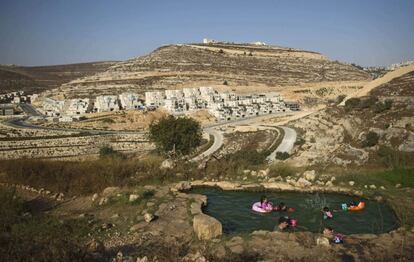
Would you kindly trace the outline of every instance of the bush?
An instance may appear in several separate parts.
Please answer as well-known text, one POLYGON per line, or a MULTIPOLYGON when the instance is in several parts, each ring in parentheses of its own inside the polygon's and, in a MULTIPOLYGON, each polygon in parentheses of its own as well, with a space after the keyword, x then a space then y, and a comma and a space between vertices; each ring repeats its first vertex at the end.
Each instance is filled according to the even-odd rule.
POLYGON ((226 79, 223 83, 223 85, 228 85, 228 83, 226 79))
POLYGON ((196 121, 190 118, 175 118, 174 116, 170 116, 160 120, 159 122, 151 124, 149 130, 149 136, 150 140, 156 144, 157 148, 161 153, 177 155, 186 155, 192 152, 201 144, 202 138, 202 133, 200 124, 196 121))
POLYGON ((163 159, 153 158, 138 160, 132 159, 114 158, 113 157, 95 160, 79 161, 57 161, 35 160, 10 160, 0 161, 0 173, 4 174, 1 178, 1 182, 29 185, 39 189, 46 188, 54 192, 62 192, 66 194, 89 194, 99 192, 109 186, 121 186, 132 185, 142 183, 162 182, 166 179, 173 179, 173 176, 169 176, 163 171, 159 167, 163 159))
POLYGON ((391 109, 393 101, 389 99, 388 99, 383 102, 380 102, 382 101, 376 103, 374 108, 374 112, 379 113, 380 113, 387 110, 391 109))
POLYGON ((19 217, 23 211, 23 206, 22 202, 16 195, 14 190, 1 188, 0 191, 0 232, 8 232, 11 230, 11 226, 18 221, 19 221, 19 217))
POLYGON ((370 131, 366 136, 364 143, 363 141, 363 146, 366 147, 371 147, 377 145, 377 144, 379 140, 379 135, 376 133, 372 131, 370 131))
POLYGON ((301 137, 297 137, 297 138, 294 144, 300 146, 304 144, 305 144, 306 141, 301 137))
POLYGON ((270 166, 269 176, 274 177, 280 176, 284 178, 288 176, 293 177, 296 173, 296 169, 289 165, 285 163, 275 163, 270 166))
POLYGON ((229 155, 228 154, 227 160, 234 161, 238 163, 237 165, 246 167, 246 168, 263 164, 267 156, 266 152, 259 152, 256 150, 252 149, 248 149, 246 150, 240 150, 233 154, 229 155))
POLYGON ((358 98, 351 98, 345 101, 345 109, 350 110, 356 108, 360 105, 361 100, 358 98))
POLYGON ((110 123, 108 124, 114 123, 116 122, 112 119, 110 118, 104 118, 99 120, 104 123, 110 123))
POLYGON ((386 167, 395 169, 406 168, 411 166, 412 168, 412 161, 414 154, 409 152, 402 152, 391 148, 386 146, 380 146, 378 151, 377 153, 386 167))
POLYGON ((99 153, 100 157, 112 157, 117 155, 120 154, 116 151, 110 146, 102 146, 104 147, 100 148, 99 153))
POLYGON ((277 152, 276 155, 276 159, 281 160, 285 160, 289 158, 290 157, 289 153, 285 152, 277 152))

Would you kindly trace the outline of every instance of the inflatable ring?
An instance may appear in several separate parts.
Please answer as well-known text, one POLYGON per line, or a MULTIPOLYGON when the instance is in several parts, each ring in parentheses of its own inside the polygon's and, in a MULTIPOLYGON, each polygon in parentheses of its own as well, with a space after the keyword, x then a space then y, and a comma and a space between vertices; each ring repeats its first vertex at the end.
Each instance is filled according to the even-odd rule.
POLYGON ((261 203, 259 202, 257 202, 252 205, 252 210, 256 212, 263 213, 268 213, 272 211, 273 209, 272 205, 269 204, 270 208, 265 209, 263 208, 262 207, 261 203))
POLYGON ((365 202, 361 202, 357 205, 359 206, 352 207, 348 207, 348 209, 346 210, 351 211, 358 211, 363 210, 365 206, 365 202))

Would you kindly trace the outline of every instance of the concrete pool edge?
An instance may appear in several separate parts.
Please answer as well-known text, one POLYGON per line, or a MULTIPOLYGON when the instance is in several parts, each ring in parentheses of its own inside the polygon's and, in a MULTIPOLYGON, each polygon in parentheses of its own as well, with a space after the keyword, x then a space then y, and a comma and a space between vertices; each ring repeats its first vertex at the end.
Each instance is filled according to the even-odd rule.
MULTIPOLYGON (((375 201, 387 203, 386 199, 364 195, 362 191, 341 187, 323 187, 319 186, 299 187, 293 186, 287 183, 282 182, 262 183, 255 183, 243 184, 238 182, 226 181, 219 181, 215 182, 211 181, 196 180, 194 181, 183 181, 176 183, 174 187, 177 191, 186 192, 188 193, 192 188, 207 187, 214 187, 226 191, 261 191, 265 190, 290 192, 313 193, 319 192, 324 193, 337 193, 361 197, 375 201)), ((377 234, 350 234, 346 236, 349 237, 362 240, 380 238, 386 236, 394 235, 394 234, 403 232, 407 229, 399 224, 399 227, 388 232, 377 234)), ((201 214, 212 218, 218 221, 217 219, 204 213, 202 210, 205 205, 207 205, 208 200, 207 196, 200 194, 192 194, 200 196, 199 200, 194 202, 192 205, 191 210, 192 215, 196 215, 201 214)), ((270 234, 276 231, 261 230, 257 230, 247 234, 253 236, 259 232, 266 232, 270 234)), ((303 231, 314 236, 315 239, 322 236, 322 234, 308 231, 303 231)), ((297 234, 300 232, 282 233, 280 234, 297 234)), ((390 208, 395 212, 395 211, 390 204, 390 208)))

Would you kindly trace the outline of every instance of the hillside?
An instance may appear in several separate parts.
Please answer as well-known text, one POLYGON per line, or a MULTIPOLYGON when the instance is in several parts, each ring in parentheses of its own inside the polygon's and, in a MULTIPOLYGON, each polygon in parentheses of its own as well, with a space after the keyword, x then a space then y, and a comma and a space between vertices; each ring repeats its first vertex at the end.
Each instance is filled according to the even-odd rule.
POLYGON ((318 83, 363 82, 370 80, 369 74, 353 66, 329 60, 319 53, 289 48, 270 46, 260 46, 236 44, 199 44, 169 45, 161 47, 147 55, 115 64, 104 72, 78 79, 64 85, 52 95, 60 94, 67 97, 84 96, 92 96, 98 94, 118 93, 127 90, 132 90, 142 94, 145 90, 178 88, 199 85, 210 85, 221 88, 230 88, 237 92, 261 90, 269 91, 290 86, 299 86, 318 83), (222 85, 226 81, 228 85, 222 85))
POLYGON ((108 67, 114 64, 114 62, 93 62, 89 63, 84 63, 63 65, 43 66, 26 67, 24 66, 10 66, 0 65, 0 93, 5 93, 13 91, 22 90, 30 92, 37 92, 58 87, 62 84, 80 77, 84 77, 105 71, 108 67))
POLYGON ((347 166, 386 167, 411 164, 414 157, 414 75, 414 68, 402 75, 380 85, 367 92, 365 97, 349 99, 344 106, 332 106, 314 114, 294 122, 293 126, 300 130, 305 143, 299 148, 291 160, 295 165, 311 165, 328 166, 332 165, 347 166))

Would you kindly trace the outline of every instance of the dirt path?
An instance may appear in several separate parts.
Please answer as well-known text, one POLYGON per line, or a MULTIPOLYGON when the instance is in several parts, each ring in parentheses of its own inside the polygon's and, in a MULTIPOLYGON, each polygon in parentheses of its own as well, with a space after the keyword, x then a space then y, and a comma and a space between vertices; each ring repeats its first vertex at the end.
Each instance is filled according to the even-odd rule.
POLYGON ((414 65, 410 65, 408 66, 402 67, 398 69, 388 73, 383 76, 372 81, 363 86, 364 87, 353 94, 349 95, 342 101, 340 105, 345 105, 345 102, 349 99, 355 97, 359 97, 367 95, 371 90, 381 85, 389 82, 395 78, 399 77, 414 70, 414 65))

